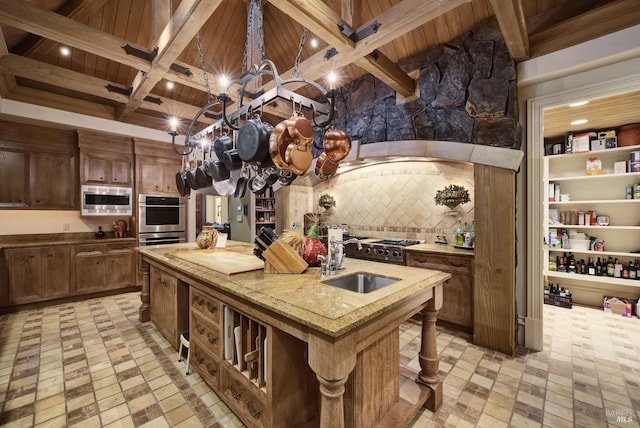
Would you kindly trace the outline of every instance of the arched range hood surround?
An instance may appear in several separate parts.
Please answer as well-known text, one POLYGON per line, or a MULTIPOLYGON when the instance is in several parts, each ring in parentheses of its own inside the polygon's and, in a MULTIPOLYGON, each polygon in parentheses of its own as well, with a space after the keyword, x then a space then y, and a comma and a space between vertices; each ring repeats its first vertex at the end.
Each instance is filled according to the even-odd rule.
MULTIPOLYGON (((508 169, 518 171, 524 155, 523 151, 498 147, 446 141, 420 140, 404 140, 362 144, 358 141, 352 142, 352 150, 348 157, 341 162, 337 174, 350 170, 378 163, 401 160, 448 161, 466 162, 508 169)), ((323 180, 315 176, 314 171, 316 158, 313 165, 306 174, 295 181, 294 185, 314 186, 323 180)))

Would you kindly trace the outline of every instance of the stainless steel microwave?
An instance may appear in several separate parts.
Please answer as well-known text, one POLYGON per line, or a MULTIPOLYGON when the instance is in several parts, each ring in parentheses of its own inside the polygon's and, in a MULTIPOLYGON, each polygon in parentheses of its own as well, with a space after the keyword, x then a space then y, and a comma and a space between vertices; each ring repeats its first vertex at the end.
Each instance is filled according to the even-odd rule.
POLYGON ((128 187, 102 186, 84 185, 81 188, 81 216, 132 216, 132 188, 128 187))

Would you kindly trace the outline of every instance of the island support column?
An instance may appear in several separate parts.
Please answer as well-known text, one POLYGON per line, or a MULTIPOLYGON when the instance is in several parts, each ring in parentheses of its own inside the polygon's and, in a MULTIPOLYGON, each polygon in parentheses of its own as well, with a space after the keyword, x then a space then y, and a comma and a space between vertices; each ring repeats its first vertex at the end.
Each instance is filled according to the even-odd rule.
POLYGON ((439 359, 437 350, 436 327, 437 314, 442 305, 443 285, 439 284, 434 289, 434 295, 429 301, 427 305, 422 311, 422 327, 421 348, 419 354, 419 362, 421 369, 416 382, 430 390, 430 394, 424 406, 428 409, 435 412, 441 405, 443 400, 442 383, 437 373, 439 365, 439 359))
POLYGON ((142 288, 141 291, 141 301, 142 303, 139 309, 139 322, 143 323, 149 321, 150 321, 150 264, 143 260, 142 254, 138 254, 138 275, 140 275, 142 288))
POLYGON ((356 361, 355 344, 352 337, 342 338, 332 342, 314 335, 309 336, 309 365, 315 373, 320 385, 319 389, 321 394, 320 410, 320 428, 345 428, 344 400, 345 384, 351 371, 355 368, 356 361))

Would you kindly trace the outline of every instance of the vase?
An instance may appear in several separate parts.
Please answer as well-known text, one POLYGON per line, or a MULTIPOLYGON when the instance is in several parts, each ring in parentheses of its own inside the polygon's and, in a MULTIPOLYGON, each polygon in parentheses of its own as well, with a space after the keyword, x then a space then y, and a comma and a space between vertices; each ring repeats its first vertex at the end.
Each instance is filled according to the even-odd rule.
POLYGON ((218 231, 212 226, 203 226, 202 230, 195 240, 199 248, 203 249, 214 248, 216 247, 218 236, 218 231))

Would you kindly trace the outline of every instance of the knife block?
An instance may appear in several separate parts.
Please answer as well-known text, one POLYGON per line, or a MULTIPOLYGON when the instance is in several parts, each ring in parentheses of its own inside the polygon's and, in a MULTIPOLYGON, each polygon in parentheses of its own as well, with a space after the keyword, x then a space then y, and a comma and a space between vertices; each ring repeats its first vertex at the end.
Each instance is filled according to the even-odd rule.
POLYGON ((306 269, 308 265, 296 251, 289 245, 280 240, 275 240, 262 254, 265 260, 265 265, 264 269, 265 273, 301 273, 306 269))

